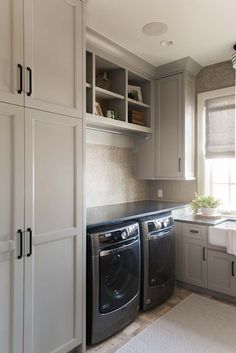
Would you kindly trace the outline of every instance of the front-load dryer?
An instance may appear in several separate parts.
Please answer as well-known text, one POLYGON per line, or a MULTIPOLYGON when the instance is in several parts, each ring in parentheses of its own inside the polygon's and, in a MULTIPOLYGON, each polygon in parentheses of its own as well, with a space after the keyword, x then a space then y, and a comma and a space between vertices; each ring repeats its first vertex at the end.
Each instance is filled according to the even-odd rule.
POLYGON ((87 235, 87 336, 87 344, 95 344, 109 337, 117 332, 134 320, 138 314, 140 298, 140 246, 139 223, 129 223, 113 226, 107 226, 94 229, 89 229, 87 235))

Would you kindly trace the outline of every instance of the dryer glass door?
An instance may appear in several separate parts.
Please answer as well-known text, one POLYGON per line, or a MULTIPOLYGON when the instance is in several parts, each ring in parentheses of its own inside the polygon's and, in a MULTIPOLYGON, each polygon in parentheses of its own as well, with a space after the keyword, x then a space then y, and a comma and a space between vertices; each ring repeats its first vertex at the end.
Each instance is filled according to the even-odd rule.
POLYGON ((99 273, 100 277, 99 280, 100 284, 99 293, 100 294, 99 307, 101 313, 107 313, 122 307, 135 297, 139 291, 140 271, 139 266, 140 268, 140 244, 139 239, 130 243, 120 247, 108 250, 101 250, 99 258, 99 273))
POLYGON ((166 282, 174 278, 175 251, 174 246, 174 232, 173 227, 172 229, 166 230, 149 235, 149 284, 151 287, 163 285, 166 282))

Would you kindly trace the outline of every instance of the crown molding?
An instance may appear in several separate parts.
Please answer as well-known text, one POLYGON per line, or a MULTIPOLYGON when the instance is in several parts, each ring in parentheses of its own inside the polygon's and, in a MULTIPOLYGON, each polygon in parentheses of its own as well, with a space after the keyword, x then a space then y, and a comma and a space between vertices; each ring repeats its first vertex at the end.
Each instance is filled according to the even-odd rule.
POLYGON ((150 78, 153 78, 155 75, 156 67, 151 64, 147 62, 141 58, 133 54, 133 53, 95 31, 92 28, 88 27, 86 29, 86 44, 87 50, 90 50, 101 56, 111 60, 122 66, 124 66, 132 71, 136 71, 141 74, 150 78))
POLYGON ((104 57, 109 60, 127 68, 127 69, 131 70, 148 77, 152 79, 155 79, 163 77, 182 72, 189 72, 195 76, 196 76, 202 67, 195 61, 190 57, 188 57, 169 63, 156 67, 111 40, 97 32, 88 26, 86 29, 86 44, 87 50, 94 52, 98 55, 104 57))

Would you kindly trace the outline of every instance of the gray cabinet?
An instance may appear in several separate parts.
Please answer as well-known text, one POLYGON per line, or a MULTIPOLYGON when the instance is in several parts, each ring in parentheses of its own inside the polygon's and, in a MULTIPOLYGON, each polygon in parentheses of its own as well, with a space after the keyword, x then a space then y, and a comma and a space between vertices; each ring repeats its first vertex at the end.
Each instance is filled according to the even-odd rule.
POLYGON ((207 287, 207 277, 206 246, 206 242, 198 239, 184 237, 183 242, 183 281, 187 283, 202 287, 207 287))
POLYGON ((231 284, 230 284, 231 286, 231 294, 232 296, 236 296, 236 257, 231 255, 230 258, 231 274, 231 280, 230 278, 231 284))
POLYGON ((209 248, 208 253, 208 289, 210 289, 222 293, 234 296, 236 295, 235 267, 236 259, 235 257, 223 252, 211 250, 209 248))
POLYGON ((183 175, 183 123, 182 119, 183 109, 183 74, 176 74, 176 75, 165 77, 156 81, 156 87, 157 107, 156 116, 158 121, 157 124, 156 138, 157 142, 156 161, 157 170, 156 171, 157 178, 181 178, 183 175))
POLYGON ((32 72, 27 69, 25 80, 27 94, 25 96, 25 105, 30 108, 38 109, 64 115, 78 117, 82 118, 83 92, 82 88, 83 84, 83 3, 78 0, 63 1, 52 0, 48 1, 38 0, 24 0, 24 64, 26 68, 30 68, 32 72))
POLYGON ((136 175, 138 178, 149 179, 172 180, 191 180, 195 178, 194 162, 195 140, 195 128, 194 124, 195 116, 195 76, 199 70, 199 65, 189 58, 186 63, 184 59, 178 63, 172 63, 159 68, 156 81, 155 94, 155 132, 152 143, 149 141, 143 144, 139 149, 137 157, 137 162, 136 175), (150 175, 143 173, 143 165, 150 175), (179 66, 180 62, 184 64, 179 66))
POLYGON ((182 238, 183 240, 182 233, 182 223, 180 222, 175 222, 175 274, 176 280, 181 281, 183 281, 183 251, 182 249, 183 245, 182 238))
POLYGON ((194 106, 195 84, 195 77, 189 73, 179 73, 156 80, 156 91, 157 103, 156 116, 157 120, 156 139, 156 175, 158 179, 194 179, 194 106))
POLYGON ((195 223, 175 221, 176 256, 175 264, 176 268, 176 279, 183 282, 224 294, 236 297, 236 257, 226 253, 226 249, 208 248, 207 233, 208 235, 208 226, 200 225, 195 223))
POLYGON ((0 157, 1 164, 0 179, 0 309, 0 353, 66 352, 81 344, 83 339, 83 249, 84 245, 83 240, 83 123, 82 118, 83 114, 83 58, 84 6, 81 0, 60 1, 54 0, 5 0, 0 2, 0 21, 1 25, 0 44, 1 48, 0 73, 0 157))
POLYGON ((5 0, 0 2, 0 22, 1 26, 0 45, 1 49, 0 70, 0 101, 3 102, 15 104, 23 106, 24 100, 21 83, 22 83, 21 77, 24 53, 23 52, 23 10, 24 0, 5 0))
POLYGON ((198 225, 191 223, 175 222, 175 226, 176 256, 175 264, 176 268, 176 280, 181 281, 198 286, 203 287, 207 287, 207 228, 204 226, 198 225))
POLYGON ((5 0, 0 2, 0 18, 1 28, 0 45, 1 49, 0 72, 0 101, 57 113, 64 115, 73 116, 82 118, 83 94, 83 45, 84 39, 83 2, 79 0, 62 1, 52 0, 5 0))
POLYGON ((183 240, 182 238, 183 246, 182 248, 183 252, 183 281, 187 283, 202 287, 207 287, 207 240, 206 242, 207 235, 207 230, 205 226, 198 225, 189 223, 182 223, 182 232, 183 240))

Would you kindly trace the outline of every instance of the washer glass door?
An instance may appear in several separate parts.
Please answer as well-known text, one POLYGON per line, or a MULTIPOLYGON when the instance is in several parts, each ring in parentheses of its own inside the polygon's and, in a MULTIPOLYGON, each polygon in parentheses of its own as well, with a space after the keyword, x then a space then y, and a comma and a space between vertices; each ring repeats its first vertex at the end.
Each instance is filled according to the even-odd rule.
POLYGON ((101 313, 107 313, 122 307, 135 297, 139 290, 140 274, 140 244, 139 239, 131 243, 115 248, 107 250, 102 250, 99 255, 99 286, 100 284, 99 293, 100 296, 99 301, 99 308, 101 313))

